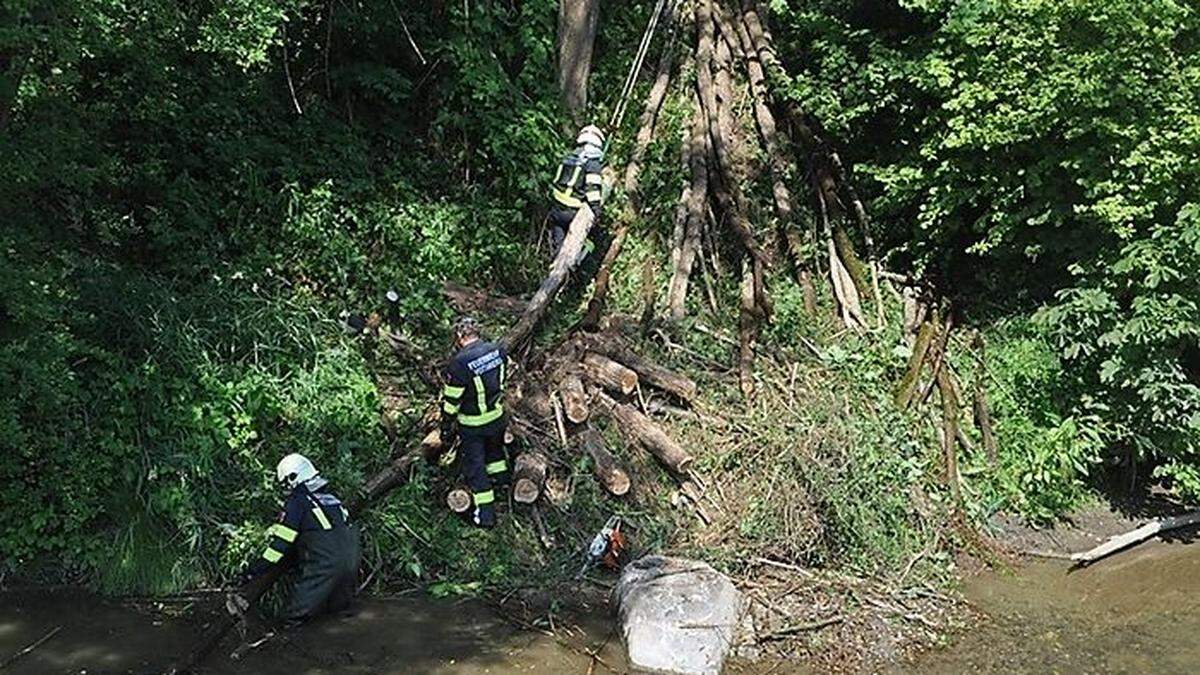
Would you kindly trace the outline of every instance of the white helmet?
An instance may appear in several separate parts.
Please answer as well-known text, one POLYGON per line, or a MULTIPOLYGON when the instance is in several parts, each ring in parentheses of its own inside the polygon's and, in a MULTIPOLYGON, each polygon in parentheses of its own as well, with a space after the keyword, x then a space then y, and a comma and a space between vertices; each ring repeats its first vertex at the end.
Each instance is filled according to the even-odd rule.
POLYGON ((306 482, 316 477, 318 473, 315 467, 309 459, 299 453, 292 453, 281 459, 277 466, 277 480, 289 489, 295 488, 298 484, 306 482))
POLYGON ((601 149, 604 144, 604 134, 597 126, 589 124, 581 129, 576 140, 576 145, 591 145, 601 149))

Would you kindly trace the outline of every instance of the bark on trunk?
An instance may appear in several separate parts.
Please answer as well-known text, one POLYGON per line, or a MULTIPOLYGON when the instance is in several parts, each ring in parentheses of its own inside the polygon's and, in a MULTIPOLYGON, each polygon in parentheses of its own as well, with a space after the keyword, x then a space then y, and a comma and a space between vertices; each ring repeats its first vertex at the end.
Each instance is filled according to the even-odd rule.
POLYGON ((514 354, 522 348, 544 315, 552 301, 567 279, 571 270, 575 267, 587 236, 595 222, 595 215, 587 205, 579 209, 569 227, 568 232, 559 252, 552 264, 548 274, 526 307, 519 321, 502 339, 509 352, 514 354))
POLYGON ((614 340, 591 339, 587 344, 589 350, 602 354, 622 364, 635 372, 643 382, 673 395, 683 401, 690 403, 696 398, 698 388, 693 380, 649 361, 614 340))
POLYGON ((595 353, 587 353, 584 358, 582 364, 585 375, 591 382, 611 391, 618 392, 624 395, 629 395, 635 390, 638 384, 638 375, 631 369, 602 355, 595 353))
POLYGON ((562 379, 559 385, 559 392, 567 419, 576 424, 583 424, 589 418, 589 409, 586 392, 580 378, 574 374, 569 374, 562 379))
POLYGON ((593 48, 599 16, 600 0, 560 0, 558 24, 558 79, 565 106, 577 126, 583 124, 587 107, 588 95, 587 86, 590 73, 593 48))
POLYGON ((592 459, 594 475, 607 492, 615 496, 622 496, 628 493, 631 487, 631 481, 626 471, 622 469, 608 450, 600 433, 592 429, 588 429, 576 437, 581 450, 592 459))
POLYGON ((548 463, 545 456, 536 452, 525 452, 518 456, 514 462, 512 495, 515 502, 525 504, 533 504, 541 494, 546 477, 548 463))
POLYGON ((598 396, 618 424, 622 432, 628 437, 636 441, 672 471, 679 475, 686 475, 694 460, 688 453, 652 420, 631 406, 618 403, 602 393, 597 393, 598 396))
POLYGON ((707 160, 710 150, 707 120, 699 99, 694 102, 692 129, 687 149, 688 165, 691 176, 690 186, 686 190, 687 197, 683 236, 680 241, 668 293, 669 317, 674 320, 682 319, 686 314, 686 294, 697 255, 701 253, 701 235, 706 215, 705 207, 708 196, 708 173, 707 160))
POLYGON ((915 341, 905 374, 898 386, 894 395, 894 400, 897 406, 902 409, 907 409, 911 403, 916 391, 922 369, 927 357, 936 329, 936 321, 927 321, 922 323, 915 341))
POLYGON ((961 505, 961 494, 957 452, 960 405, 951 385, 949 372, 944 369, 937 374, 937 381, 942 402, 943 416, 943 427, 942 440, 944 460, 945 480, 950 489, 955 509, 961 505))
POLYGON ((997 443, 994 432, 988 399, 983 381, 984 370, 986 366, 985 355, 985 345, 982 337, 977 334, 976 341, 979 350, 980 368, 981 372, 975 377, 973 391, 973 412, 975 422, 981 433, 983 445, 990 465, 994 467, 997 462, 997 443))

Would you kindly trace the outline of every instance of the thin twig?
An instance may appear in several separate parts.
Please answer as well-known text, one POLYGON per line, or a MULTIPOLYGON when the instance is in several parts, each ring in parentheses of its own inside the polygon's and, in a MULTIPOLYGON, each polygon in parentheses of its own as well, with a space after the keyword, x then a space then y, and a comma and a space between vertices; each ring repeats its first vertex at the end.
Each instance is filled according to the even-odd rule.
POLYGON ((423 65, 427 65, 427 61, 414 39, 401 12, 396 5, 394 0, 391 1, 392 6, 400 21, 403 30, 411 46, 423 65))
POLYGON ((286 21, 281 24, 282 39, 283 37, 282 45, 284 64, 284 70, 292 101, 296 110, 297 114, 302 115, 303 111, 298 100, 291 73, 289 59, 290 61, 287 44, 288 44, 288 39, 286 27, 286 21))
POLYGON ((59 633, 64 627, 60 625, 49 632, 33 643, 7 658, 4 662, 0 663, 0 670, 5 668, 24 656, 32 652, 59 633))

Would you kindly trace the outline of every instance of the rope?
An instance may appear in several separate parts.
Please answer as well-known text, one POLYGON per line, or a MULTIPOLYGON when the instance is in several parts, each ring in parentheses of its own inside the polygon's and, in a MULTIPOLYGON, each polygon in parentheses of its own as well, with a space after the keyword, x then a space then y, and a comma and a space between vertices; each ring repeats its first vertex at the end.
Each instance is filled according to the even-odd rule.
MULTIPOLYGON (((624 118, 628 103, 639 76, 654 35, 667 4, 667 0, 658 0, 642 38, 639 48, 623 86, 620 97, 607 126, 609 133, 605 144, 606 148, 615 134, 624 118)), ((673 14, 675 5, 678 0, 672 0, 671 10, 673 14)))

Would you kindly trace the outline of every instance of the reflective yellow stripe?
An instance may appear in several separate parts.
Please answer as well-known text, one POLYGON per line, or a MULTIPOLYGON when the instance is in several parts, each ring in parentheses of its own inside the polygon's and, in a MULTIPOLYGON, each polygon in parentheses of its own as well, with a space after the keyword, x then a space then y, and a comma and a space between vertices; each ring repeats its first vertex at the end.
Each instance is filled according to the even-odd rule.
POLYGON ((493 503, 495 499, 494 493, 491 489, 487 491, 473 494, 475 505, 479 506, 493 503))
POLYGON ((459 387, 448 384, 444 386, 443 395, 447 398, 456 399, 462 396, 465 391, 465 387, 459 387))
POLYGON ((601 175, 596 173, 589 173, 586 177, 586 183, 590 185, 603 185, 603 180, 601 175))
POLYGON ((575 188, 578 184, 579 177, 583 167, 580 165, 576 165, 573 170, 571 178, 568 184, 569 188, 575 188))
POLYGON ((561 183, 563 177, 564 171, 566 167, 565 164, 560 164, 555 176, 554 183, 557 184, 561 183))
POLYGON ((480 415, 488 412, 487 398, 485 386, 481 376, 477 374, 474 378, 474 385, 477 397, 477 404, 480 415))
POLYGON ((488 474, 497 474, 506 472, 508 469, 506 460, 499 460, 499 461, 488 463, 485 468, 488 474))
POLYGON ((466 427, 476 427, 483 426, 496 420, 503 416, 503 406, 498 403, 495 409, 486 413, 478 415, 459 415, 457 419, 460 425, 466 427))
POLYGON ((268 548, 263 551, 262 557, 269 563, 275 563, 282 559, 283 555, 282 553, 271 548, 268 548))
POLYGON ((453 404, 448 402, 444 402, 442 408, 445 413, 450 414, 458 414, 460 407, 458 404, 453 404))
POLYGON ((320 507, 315 507, 311 510, 318 522, 324 530, 331 530, 332 526, 320 507))
POLYGON ((271 535, 275 536, 288 543, 294 542, 297 536, 297 531, 282 524, 277 523, 269 528, 268 533, 271 535))
POLYGON ((584 203, 580 200, 575 198, 569 190, 554 189, 553 194, 556 201, 569 208, 581 208, 584 203))

